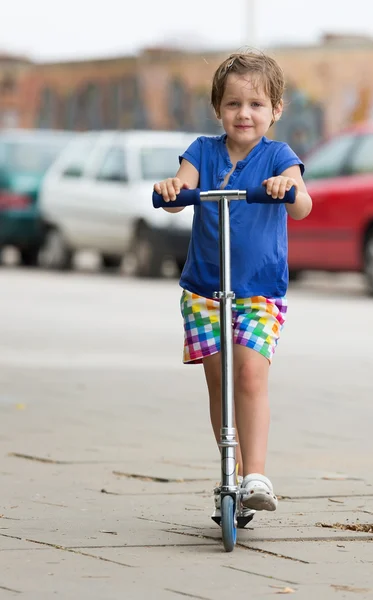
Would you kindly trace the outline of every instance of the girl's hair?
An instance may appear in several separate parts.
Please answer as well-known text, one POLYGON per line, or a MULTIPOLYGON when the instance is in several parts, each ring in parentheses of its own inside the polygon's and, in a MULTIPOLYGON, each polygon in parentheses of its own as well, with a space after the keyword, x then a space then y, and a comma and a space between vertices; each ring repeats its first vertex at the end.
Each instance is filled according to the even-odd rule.
POLYGON ((226 81, 229 74, 234 73, 238 75, 244 75, 249 73, 254 79, 253 85, 258 86, 263 85, 265 93, 271 99, 272 108, 276 108, 281 101, 284 91, 285 86, 284 75, 282 70, 275 60, 263 53, 250 51, 245 53, 233 53, 219 66, 215 72, 213 79, 211 95, 211 103, 216 112, 219 110, 226 85, 226 81))

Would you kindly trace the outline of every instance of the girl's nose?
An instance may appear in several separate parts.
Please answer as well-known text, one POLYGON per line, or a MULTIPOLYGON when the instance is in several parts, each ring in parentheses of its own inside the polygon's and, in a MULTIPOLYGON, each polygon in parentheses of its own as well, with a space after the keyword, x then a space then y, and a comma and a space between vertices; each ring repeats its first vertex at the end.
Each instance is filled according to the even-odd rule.
POLYGON ((241 106, 239 111, 238 112, 238 118, 241 119, 246 119, 250 118, 250 111, 249 107, 245 106, 241 106))

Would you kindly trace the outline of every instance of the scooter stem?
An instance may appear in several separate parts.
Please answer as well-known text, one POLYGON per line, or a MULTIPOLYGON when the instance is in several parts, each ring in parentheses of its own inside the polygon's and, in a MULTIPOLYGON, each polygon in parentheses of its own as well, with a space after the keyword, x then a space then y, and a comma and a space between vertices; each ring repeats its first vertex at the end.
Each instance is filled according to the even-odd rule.
POLYGON ((232 301, 235 296, 231 289, 231 269, 229 199, 225 196, 221 196, 219 200, 219 248, 220 270, 220 292, 215 292, 214 297, 220 301, 220 322, 222 395, 221 402, 221 426, 220 439, 222 474, 221 480, 222 492, 233 491, 237 489, 235 447, 237 446, 236 433, 234 426, 234 401, 233 378, 233 350, 232 327, 232 301))

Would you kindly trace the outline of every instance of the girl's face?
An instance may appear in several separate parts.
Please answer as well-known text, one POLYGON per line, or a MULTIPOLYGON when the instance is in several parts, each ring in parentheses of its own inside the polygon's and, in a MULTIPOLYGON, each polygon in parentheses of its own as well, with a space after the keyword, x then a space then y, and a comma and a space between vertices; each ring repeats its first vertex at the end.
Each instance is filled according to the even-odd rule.
POLYGON ((282 101, 278 107, 273 108, 269 97, 265 94, 263 86, 252 80, 250 74, 244 75, 240 75, 232 73, 228 75, 225 89, 217 116, 222 122, 223 127, 227 135, 228 140, 239 147, 250 149, 254 147, 267 132, 273 120, 277 120, 281 115, 283 106, 282 101))

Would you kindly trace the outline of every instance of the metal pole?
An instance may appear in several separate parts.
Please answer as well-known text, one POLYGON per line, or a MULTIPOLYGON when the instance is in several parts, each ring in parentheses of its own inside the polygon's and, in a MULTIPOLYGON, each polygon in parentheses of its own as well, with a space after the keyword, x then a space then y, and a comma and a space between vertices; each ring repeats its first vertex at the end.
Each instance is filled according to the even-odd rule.
POLYGON ((244 45, 252 48, 256 48, 258 43, 257 26, 257 22, 256 15, 257 11, 256 0, 243 0, 244 6, 245 7, 244 11, 246 14, 246 19, 242 20, 246 24, 244 31, 244 45))
POLYGON ((222 455, 222 489, 234 488, 236 485, 235 468, 236 470, 235 448, 237 444, 234 426, 234 401, 233 378, 233 350, 232 327, 232 301, 234 294, 231 290, 230 239, 229 200, 223 195, 219 201, 219 242, 220 264, 220 291, 218 295, 220 302, 221 353, 222 396, 221 401, 222 414, 220 444, 222 455))

